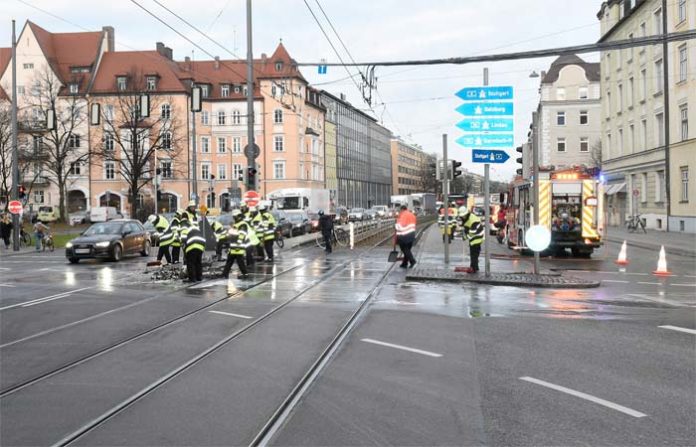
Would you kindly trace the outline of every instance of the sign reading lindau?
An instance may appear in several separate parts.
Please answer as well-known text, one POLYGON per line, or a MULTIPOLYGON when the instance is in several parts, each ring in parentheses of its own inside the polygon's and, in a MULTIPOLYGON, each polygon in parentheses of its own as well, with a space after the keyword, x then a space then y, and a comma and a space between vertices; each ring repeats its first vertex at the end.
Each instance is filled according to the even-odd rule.
POLYGON ((477 163, 486 163, 501 164, 506 162, 510 157, 506 152, 498 150, 488 150, 474 149, 472 152, 472 162, 477 163))
POLYGON ((459 106, 456 111, 465 116, 474 117, 495 117, 510 116, 514 115, 514 109, 513 102, 475 102, 465 103, 459 106))
POLYGON ((514 122, 512 118, 492 118, 488 119, 484 118, 468 118, 458 123, 457 127, 466 132, 512 132, 514 129, 514 122))
POLYGON ((456 142, 461 145, 468 148, 506 148, 514 146, 514 139, 512 134, 502 134, 498 135, 494 134, 467 134, 458 138, 456 142))
POLYGON ((513 100, 513 87, 509 86, 494 86, 492 87, 466 87, 455 94, 464 101, 504 100, 513 100))

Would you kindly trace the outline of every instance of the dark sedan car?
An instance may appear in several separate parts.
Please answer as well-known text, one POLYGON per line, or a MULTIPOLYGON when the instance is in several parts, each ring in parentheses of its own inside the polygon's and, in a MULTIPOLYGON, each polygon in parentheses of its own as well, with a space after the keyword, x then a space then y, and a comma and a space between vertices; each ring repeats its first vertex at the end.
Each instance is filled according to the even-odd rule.
POLYGON ((286 214, 282 211, 278 210, 274 210, 271 212, 276 222, 277 227, 284 237, 292 237, 293 224, 289 220, 288 222, 286 214))
POLYGON ((303 212, 294 212, 292 213, 286 213, 287 219, 292 225, 292 236, 307 234, 311 232, 311 223, 307 214, 303 212))
POLYGON ((72 263, 78 263, 80 259, 95 258, 104 258, 119 261, 126 255, 139 254, 147 257, 150 253, 150 242, 148 233, 139 221, 127 219, 119 219, 93 224, 84 233, 66 244, 66 258, 72 263))

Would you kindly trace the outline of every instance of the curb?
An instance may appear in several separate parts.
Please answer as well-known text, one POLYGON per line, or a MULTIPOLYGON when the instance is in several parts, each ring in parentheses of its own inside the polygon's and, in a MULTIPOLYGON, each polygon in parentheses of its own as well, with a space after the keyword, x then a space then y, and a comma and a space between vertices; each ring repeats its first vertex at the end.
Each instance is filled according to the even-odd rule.
POLYGON ((528 273, 495 273, 488 277, 481 275, 475 275, 463 273, 457 273, 441 269, 431 269, 427 271, 421 270, 414 270, 406 275, 407 280, 458 282, 467 282, 479 284, 506 286, 563 289, 579 289, 596 288, 600 286, 600 281, 590 281, 573 277, 567 277, 559 275, 536 275, 528 273))
MULTIPOLYGON (((670 246, 665 246, 666 253, 673 254, 678 256, 691 257, 696 258, 696 251, 683 249, 670 246)), ((643 242, 631 240, 626 240, 628 245, 644 249, 651 250, 660 250, 662 244, 654 244, 643 242)), ((623 243, 624 239, 616 238, 610 236, 605 238, 605 240, 611 242, 620 244, 623 243)))

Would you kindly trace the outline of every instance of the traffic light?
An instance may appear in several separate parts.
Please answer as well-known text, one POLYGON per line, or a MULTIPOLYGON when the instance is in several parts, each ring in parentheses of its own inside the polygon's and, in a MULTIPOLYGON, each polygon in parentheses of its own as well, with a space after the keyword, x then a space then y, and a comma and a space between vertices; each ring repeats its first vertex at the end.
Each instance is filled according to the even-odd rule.
POLYGON ((18 192, 19 199, 22 200, 26 197, 26 190, 24 186, 25 185, 19 185, 18 192))
POLYGON ((429 171, 428 169, 428 171, 429 177, 433 178, 437 178, 438 177, 437 172, 437 164, 435 163, 432 163, 428 164, 429 171))
MULTIPOLYGON (((521 165, 523 165, 523 157, 518 157, 520 158, 516 158, 516 162, 521 165)), ((522 167, 521 167, 516 170, 516 173, 521 176, 522 174, 523 176, 523 171, 522 167)), ((516 149, 516 151, 522 154, 523 152, 523 146, 518 146, 516 149)))
POLYGON ((455 160, 453 160, 452 169, 452 179, 456 179, 458 177, 462 175, 462 173, 463 173, 461 169, 458 169, 462 166, 462 162, 459 162, 455 160))
POLYGON ((258 170, 254 167, 248 167, 247 170, 247 186, 248 190, 255 190, 256 188, 256 177, 258 170))

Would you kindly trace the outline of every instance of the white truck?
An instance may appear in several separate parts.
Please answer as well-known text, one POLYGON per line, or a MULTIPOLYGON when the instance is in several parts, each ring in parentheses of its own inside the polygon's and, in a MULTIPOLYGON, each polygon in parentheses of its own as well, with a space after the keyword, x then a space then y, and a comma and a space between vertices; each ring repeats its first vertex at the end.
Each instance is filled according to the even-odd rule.
POLYGON ((297 188, 287 188, 283 189, 279 189, 267 194, 267 199, 271 201, 274 209, 281 210, 292 213, 303 211, 315 214, 321 209, 328 214, 332 213, 330 201, 330 195, 329 190, 325 189, 297 188))

